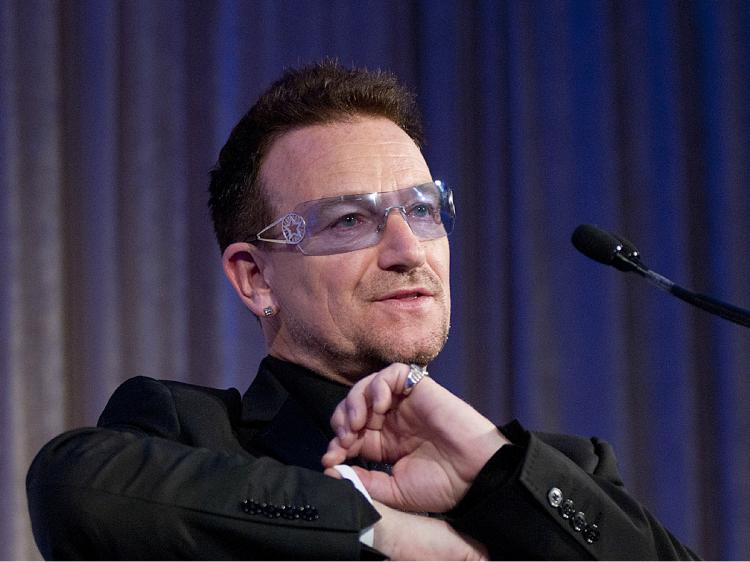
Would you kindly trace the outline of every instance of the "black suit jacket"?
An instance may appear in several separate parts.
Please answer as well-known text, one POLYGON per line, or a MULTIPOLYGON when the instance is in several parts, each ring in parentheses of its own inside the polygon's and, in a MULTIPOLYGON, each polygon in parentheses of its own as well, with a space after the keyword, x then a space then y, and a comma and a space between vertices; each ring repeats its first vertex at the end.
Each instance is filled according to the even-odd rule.
MULTIPOLYGON (((36 457, 26 478, 33 533, 45 559, 354 559, 374 554, 359 543, 359 533, 380 516, 350 483, 321 475, 320 458, 332 436, 327 419, 336 403, 346 394, 347 388, 319 378, 297 366, 266 357, 253 384, 242 399, 236 389, 220 390, 140 377, 127 381, 113 394, 96 427, 70 431, 49 442, 36 457)), ((452 525, 487 544, 493 558, 624 559, 691 558, 692 554, 669 535, 622 487, 610 447, 603 442, 564 436, 529 434, 516 423, 502 428, 516 445, 503 447, 482 470, 466 497, 447 516, 452 525), (595 524, 598 537, 577 528, 549 498, 552 487, 574 502, 573 516, 580 511, 590 529, 595 524)))

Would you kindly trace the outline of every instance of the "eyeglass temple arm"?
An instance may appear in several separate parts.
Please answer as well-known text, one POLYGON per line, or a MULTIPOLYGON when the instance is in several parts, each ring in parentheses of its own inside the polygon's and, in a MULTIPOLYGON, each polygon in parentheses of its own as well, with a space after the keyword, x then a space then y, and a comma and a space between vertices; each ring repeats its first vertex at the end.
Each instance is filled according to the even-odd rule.
POLYGON ((276 239, 266 238, 262 236, 265 232, 271 229, 280 223, 285 219, 287 215, 284 215, 273 222, 264 228, 256 234, 250 242, 255 241, 262 241, 271 243, 282 244, 292 244, 292 242, 286 239, 276 239))

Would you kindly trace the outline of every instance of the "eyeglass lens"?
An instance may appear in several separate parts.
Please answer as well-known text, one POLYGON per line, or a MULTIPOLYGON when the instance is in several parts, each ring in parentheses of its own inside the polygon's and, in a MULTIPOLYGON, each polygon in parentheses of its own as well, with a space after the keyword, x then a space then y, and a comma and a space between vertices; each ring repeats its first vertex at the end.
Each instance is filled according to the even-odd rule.
POLYGON ((430 240, 447 235, 452 228, 454 215, 450 192, 433 183, 391 192, 379 192, 361 195, 352 195, 322 199, 299 205, 297 212, 305 218, 306 233, 299 245, 301 252, 310 255, 321 255, 339 253, 360 249, 377 244, 382 236, 390 213, 397 211, 404 217, 416 237, 422 240, 430 240))

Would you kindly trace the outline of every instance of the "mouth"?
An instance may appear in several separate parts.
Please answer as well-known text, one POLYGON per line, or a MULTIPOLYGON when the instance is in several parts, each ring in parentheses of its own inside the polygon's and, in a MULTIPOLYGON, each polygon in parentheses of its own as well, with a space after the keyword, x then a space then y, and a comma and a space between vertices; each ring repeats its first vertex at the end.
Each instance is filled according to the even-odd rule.
POLYGON ((418 288, 400 289, 396 291, 393 291, 377 298, 375 300, 380 302, 392 300, 395 301, 404 301, 417 300, 424 297, 433 297, 434 293, 424 288, 418 288))

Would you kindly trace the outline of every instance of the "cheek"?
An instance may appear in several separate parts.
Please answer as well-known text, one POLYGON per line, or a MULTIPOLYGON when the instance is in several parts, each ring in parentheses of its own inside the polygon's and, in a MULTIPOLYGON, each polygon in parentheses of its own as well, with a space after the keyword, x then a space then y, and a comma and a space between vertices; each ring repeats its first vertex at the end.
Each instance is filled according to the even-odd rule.
POLYGON ((274 256, 273 265, 269 279, 272 288, 282 307, 305 308, 315 306, 321 301, 323 284, 320 274, 306 256, 290 253, 283 254, 279 253, 274 256))
POLYGON ((426 259, 435 273, 441 280, 447 290, 449 287, 450 255, 449 245, 447 237, 434 241, 435 243, 431 248, 426 259))
POLYGON ((354 295, 356 289, 362 278, 363 265, 361 257, 356 252, 329 256, 313 256, 304 258, 306 262, 303 274, 305 278, 302 284, 309 297, 319 300, 313 306, 339 305, 349 301, 354 295))

